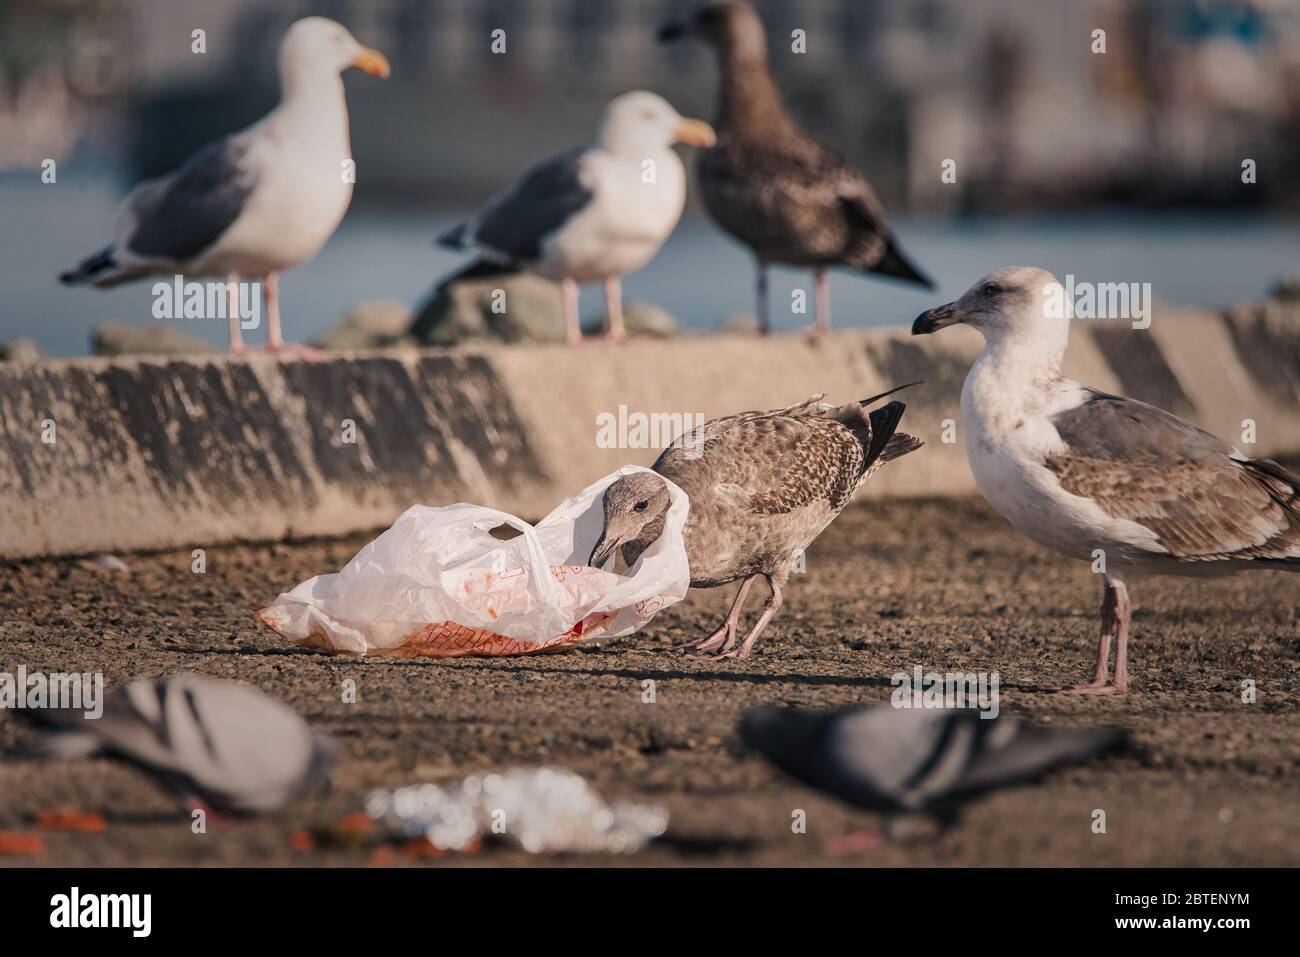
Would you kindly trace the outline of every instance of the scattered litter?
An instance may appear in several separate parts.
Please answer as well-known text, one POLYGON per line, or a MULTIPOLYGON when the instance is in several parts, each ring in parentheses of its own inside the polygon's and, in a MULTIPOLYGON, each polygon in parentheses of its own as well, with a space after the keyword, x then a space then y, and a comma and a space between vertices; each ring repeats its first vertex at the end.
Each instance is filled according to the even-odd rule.
POLYGON ((104 816, 97 812, 86 812, 68 809, 57 809, 37 813, 37 826, 44 830, 69 831, 87 833, 98 833, 106 830, 106 822, 104 816))
POLYGON ((470 851, 481 839, 501 838, 530 853, 583 852, 633 853, 665 832, 669 817, 663 807, 624 802, 608 804, 580 775, 559 767, 540 767, 470 776, 451 786, 427 784, 374 791, 367 798, 367 814, 395 838, 424 839, 436 850, 470 851))
POLYGON ((0 833, 0 856, 38 856, 45 853, 45 846, 43 838, 38 834, 14 833, 0 833))
POLYGON ((689 585, 689 568, 682 536, 689 506, 686 494, 668 482, 671 501, 664 531, 624 575, 586 565, 604 526, 602 499, 605 488, 626 474, 647 470, 630 465, 600 480, 564 502, 536 526, 503 512, 468 504, 440 507, 414 506, 402 514, 394 525, 365 547, 338 573, 317 576, 280 595, 274 604, 255 613, 259 621, 302 646, 355 654, 438 657, 522 655, 567 647, 595 638, 623 636, 642 628, 659 610, 682 599, 689 585), (490 532, 503 524, 522 533, 504 541, 490 532))
POLYGON ((92 559, 85 559, 78 563, 83 567, 92 571, 104 571, 129 574, 131 569, 122 559, 110 554, 104 554, 92 559))

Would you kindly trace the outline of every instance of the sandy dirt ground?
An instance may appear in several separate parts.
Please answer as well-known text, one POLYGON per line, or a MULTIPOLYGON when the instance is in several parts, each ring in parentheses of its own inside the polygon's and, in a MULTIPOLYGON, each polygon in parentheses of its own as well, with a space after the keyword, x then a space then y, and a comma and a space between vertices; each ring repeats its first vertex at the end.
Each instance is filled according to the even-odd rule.
MULTIPOLYGON (((70 560, 0 565, 0 645, 2 670, 103 671, 109 682, 186 670, 245 680, 293 704, 342 745, 337 788, 327 797, 304 801, 270 819, 192 833, 187 818, 141 774, 108 761, 40 762, 17 754, 29 735, 16 721, 0 715, 0 832, 32 831, 36 813, 63 807, 104 812, 111 818, 102 834, 45 832, 45 853, 35 857, 0 857, 0 864, 365 864, 373 851, 349 846, 294 850, 293 831, 329 825, 359 808, 368 789, 528 764, 559 763, 585 775, 608 796, 661 802, 672 812, 669 839, 628 858, 570 857, 567 862, 654 865, 1300 865, 1300 577, 1261 572, 1226 580, 1151 579, 1134 582, 1133 691, 1119 698, 1061 697, 1031 691, 1033 685, 1089 678, 1100 594, 1088 568, 1036 548, 975 500, 871 503, 852 506, 808 551, 806 572, 793 579, 784 609, 750 660, 716 663, 688 659, 668 646, 712 627, 730 599, 729 589, 695 592, 635 637, 533 658, 438 661, 346 658, 297 649, 253 621, 252 612, 306 577, 339 568, 369 536, 337 541, 209 548, 206 574, 191 573, 189 552, 126 556, 130 573, 104 571, 70 560), (816 708, 880 701, 890 694, 889 676, 918 664, 927 669, 1000 672, 1003 712, 1057 725, 1120 724, 1132 729, 1138 748, 1128 755, 1060 772, 1041 783, 1002 791, 975 804, 942 839, 871 846, 879 819, 801 787, 740 748, 734 728, 744 709, 767 703, 816 708), (341 686, 351 677, 360 700, 343 704, 341 686), (1106 811, 1106 834, 1091 829, 1096 808, 1106 811), (1240 686, 1254 680, 1258 699, 1244 704, 1240 686), (791 827, 795 810, 806 812, 806 833, 791 827), (655 703, 642 702, 645 680, 655 681, 655 703)), ((439 864, 526 864, 538 859, 490 844, 475 854, 444 858, 439 864)), ((751 594, 751 621, 761 602, 751 594)))

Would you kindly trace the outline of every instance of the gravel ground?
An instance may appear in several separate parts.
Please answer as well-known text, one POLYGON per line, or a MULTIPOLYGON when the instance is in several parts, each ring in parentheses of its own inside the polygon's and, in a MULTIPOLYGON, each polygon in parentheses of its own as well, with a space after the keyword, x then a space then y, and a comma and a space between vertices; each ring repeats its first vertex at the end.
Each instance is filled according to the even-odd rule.
MULTIPOLYGON (((126 556, 129 574, 67 560, 0 565, 0 642, 3 670, 103 671, 109 682, 186 670, 242 679, 290 702, 341 742, 339 784, 329 797, 305 801, 271 819, 191 833, 188 817, 138 773, 103 760, 50 763, 16 756, 27 734, 14 720, 0 718, 0 832, 31 831, 36 813, 63 807, 105 812, 110 820, 102 834, 46 832, 43 855, 0 858, 9 864, 357 864, 381 862, 369 848, 344 845, 296 851, 290 837, 297 829, 325 827, 356 810, 370 787, 450 778, 482 769, 551 762, 580 771, 609 796, 660 801, 671 811, 670 839, 617 863, 803 865, 1300 865, 1300 617, 1297 578, 1283 573, 1247 574, 1230 580, 1152 579, 1134 582, 1133 689, 1119 698, 1062 697, 1033 692, 1033 684, 1073 682, 1089 677, 1100 591, 1086 566, 1039 550, 975 500, 875 502, 851 507, 815 543, 787 593, 786 605, 751 660, 717 663, 690 660, 668 646, 714 625, 730 599, 729 588, 693 593, 632 638, 529 659, 357 660, 295 649, 254 622, 250 613, 306 577, 341 566, 368 538, 208 549, 206 574, 191 573, 189 552, 126 556), (955 829, 938 839, 882 844, 843 838, 876 830, 880 821, 799 786, 738 747, 733 728, 744 709, 769 702, 814 709, 887 698, 890 675, 917 664, 933 670, 998 671, 1003 681, 1002 711, 1060 725, 1121 724, 1135 732, 1136 753, 1057 773, 1042 783, 999 792, 974 805, 955 829), (340 688, 348 677, 357 681, 359 701, 345 705, 340 688), (1106 810, 1107 833, 1092 833, 1093 811, 1106 810), (1255 681, 1259 698, 1243 704, 1242 680, 1255 681), (806 834, 791 829, 795 809, 806 812, 806 834), (655 703, 642 701, 646 679, 655 681, 655 703)), ((442 864, 525 864, 535 859, 508 848, 491 846, 442 864)))

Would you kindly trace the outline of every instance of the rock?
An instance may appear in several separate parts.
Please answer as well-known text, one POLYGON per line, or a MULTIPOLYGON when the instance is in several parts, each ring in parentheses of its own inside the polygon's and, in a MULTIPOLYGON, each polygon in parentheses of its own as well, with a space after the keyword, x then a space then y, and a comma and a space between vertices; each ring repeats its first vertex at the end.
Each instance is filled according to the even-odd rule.
POLYGON ((759 324, 757 316, 752 313, 743 312, 731 314, 723 323, 722 332, 726 334, 741 335, 756 335, 759 330, 759 324))
POLYGON ((319 348, 327 350, 350 350, 385 347, 413 342, 408 335, 412 322, 412 311, 406 304, 391 300, 372 300, 358 303, 349 312, 344 319, 324 332, 315 344, 319 348))
POLYGON ((181 354, 210 353, 215 351, 212 347, 172 326, 158 324, 130 326, 114 322, 106 322, 96 328, 91 337, 91 350, 94 355, 106 356, 142 354, 181 354))
MULTIPOLYGON (((624 302, 624 326, 628 334, 661 337, 669 337, 677 335, 680 330, 679 322, 673 315, 657 305, 643 302, 624 302)), ((601 334, 608 328, 608 315, 602 315, 597 326, 583 328, 586 335, 601 334)))
POLYGON ((421 344, 444 346, 478 338, 492 338, 504 341, 561 342, 565 340, 562 298, 558 284, 527 273, 458 281, 436 292, 422 308, 410 329, 410 333, 421 344))
POLYGON ((19 337, 0 344, 0 361, 26 362, 39 360, 42 356, 40 349, 31 339, 19 337))

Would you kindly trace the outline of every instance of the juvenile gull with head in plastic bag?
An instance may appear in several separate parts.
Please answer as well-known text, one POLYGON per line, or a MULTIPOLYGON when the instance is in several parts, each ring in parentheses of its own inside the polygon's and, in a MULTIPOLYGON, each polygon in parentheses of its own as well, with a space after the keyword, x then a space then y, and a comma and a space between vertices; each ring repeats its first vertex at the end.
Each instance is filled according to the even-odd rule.
POLYGON ((783 588, 799 555, 846 506, 856 489, 881 466, 922 446, 921 440, 896 430, 906 406, 897 400, 868 413, 864 407, 894 390, 837 408, 821 403, 818 395, 796 406, 764 412, 749 412, 712 420, 676 439, 659 457, 651 471, 628 475, 608 487, 604 496, 605 527, 588 561, 602 568, 619 549, 630 567, 661 532, 669 498, 662 475, 689 495, 690 508, 684 534, 692 587, 714 587, 741 580, 739 591, 722 625, 711 634, 682 646, 723 658, 747 658, 760 634, 781 606, 783 588), (761 616, 742 643, 737 646, 739 619, 748 590, 758 576, 766 578, 770 591, 761 616))

